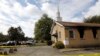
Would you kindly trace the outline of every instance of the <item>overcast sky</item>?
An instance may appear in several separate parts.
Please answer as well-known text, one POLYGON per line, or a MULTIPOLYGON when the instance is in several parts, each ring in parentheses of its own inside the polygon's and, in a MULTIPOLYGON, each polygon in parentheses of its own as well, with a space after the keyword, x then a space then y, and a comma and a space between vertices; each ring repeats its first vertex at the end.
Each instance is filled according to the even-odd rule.
MULTIPOLYGON (((34 37, 34 26, 36 21, 39 20, 39 19, 43 13, 47 13, 49 16, 55 20, 56 20, 57 5, 58 1, 59 0, 0 0, 0 32, 5 33, 3 34, 7 34, 7 32, 9 28, 9 27, 13 26, 14 27, 21 26, 21 27, 25 33, 27 35, 25 36, 34 37)), ((60 0, 60 10, 63 21, 78 22, 82 22, 83 19, 90 16, 96 15, 100 15, 100 0, 60 0)))

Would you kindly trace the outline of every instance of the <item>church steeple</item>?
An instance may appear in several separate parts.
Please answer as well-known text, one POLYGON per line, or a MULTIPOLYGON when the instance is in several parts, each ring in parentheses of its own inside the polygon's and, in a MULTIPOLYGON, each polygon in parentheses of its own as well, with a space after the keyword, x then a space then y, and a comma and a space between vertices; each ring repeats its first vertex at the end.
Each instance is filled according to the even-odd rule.
POLYGON ((57 11, 57 21, 62 21, 62 17, 60 15, 59 5, 59 1, 58 0, 57 11))

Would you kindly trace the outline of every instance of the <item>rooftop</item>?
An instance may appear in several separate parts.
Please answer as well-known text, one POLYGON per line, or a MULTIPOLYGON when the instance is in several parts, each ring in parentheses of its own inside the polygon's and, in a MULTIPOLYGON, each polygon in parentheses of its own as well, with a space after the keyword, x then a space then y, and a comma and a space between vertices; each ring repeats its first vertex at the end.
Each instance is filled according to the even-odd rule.
POLYGON ((64 26, 79 26, 92 27, 100 27, 100 24, 94 23, 82 23, 70 22, 62 22, 64 21, 60 22, 56 21, 59 23, 64 26))

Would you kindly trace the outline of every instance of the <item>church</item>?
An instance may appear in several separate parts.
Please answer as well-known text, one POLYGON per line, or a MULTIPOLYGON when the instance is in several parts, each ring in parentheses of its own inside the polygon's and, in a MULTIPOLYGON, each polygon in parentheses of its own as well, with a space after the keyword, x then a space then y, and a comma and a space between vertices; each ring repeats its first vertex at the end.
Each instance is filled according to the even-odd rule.
POLYGON ((57 17, 57 21, 54 21, 51 28, 51 32, 50 32, 52 36, 52 38, 51 38, 54 43, 53 43, 54 45, 57 41, 61 41, 66 47, 89 47, 100 46, 100 24, 92 23, 81 23, 67 22, 62 21, 62 19, 60 15, 59 9, 58 8, 57 17))

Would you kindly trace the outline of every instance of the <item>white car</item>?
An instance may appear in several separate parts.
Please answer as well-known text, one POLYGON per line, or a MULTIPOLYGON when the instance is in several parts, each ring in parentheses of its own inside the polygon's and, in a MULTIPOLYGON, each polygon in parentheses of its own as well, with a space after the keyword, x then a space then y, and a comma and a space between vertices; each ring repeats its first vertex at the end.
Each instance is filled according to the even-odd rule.
POLYGON ((16 41, 8 41, 7 40, 6 45, 16 45, 16 41))
POLYGON ((29 40, 30 41, 26 41, 26 44, 30 45, 34 45, 35 43, 34 42, 29 40))

